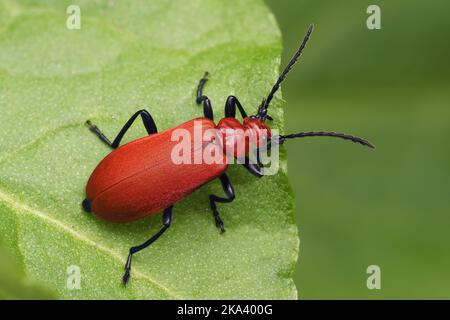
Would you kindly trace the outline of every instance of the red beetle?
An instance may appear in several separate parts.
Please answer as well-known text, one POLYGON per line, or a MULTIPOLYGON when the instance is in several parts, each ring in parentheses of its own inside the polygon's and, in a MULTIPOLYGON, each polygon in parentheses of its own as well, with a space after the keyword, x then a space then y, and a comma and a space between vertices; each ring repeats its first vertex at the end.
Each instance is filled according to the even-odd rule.
POLYGON ((147 247, 161 236, 171 225, 173 214, 173 205, 205 184, 217 178, 220 179, 226 197, 209 195, 210 203, 216 226, 223 232, 224 225, 215 203, 228 203, 233 201, 235 197, 234 190, 227 175, 228 161, 217 163, 187 163, 180 165, 173 162, 173 151, 179 142, 173 140, 173 135, 176 130, 181 130, 193 136, 196 125, 200 125, 202 131, 214 129, 220 134, 210 136, 210 140, 202 143, 198 148, 194 143, 189 145, 192 158, 203 154, 206 147, 212 148, 213 153, 222 155, 224 159, 231 157, 243 159, 242 164, 249 172, 260 178, 264 175, 263 167, 259 162, 253 163, 248 159, 249 144, 256 145, 257 149, 262 147, 257 141, 263 141, 269 145, 273 143, 281 144, 288 139, 311 136, 331 136, 353 141, 374 148, 368 140, 348 135, 332 132, 304 132, 287 135, 271 136, 270 128, 264 122, 271 117, 266 113, 270 103, 279 86, 300 56, 313 30, 311 25, 301 45, 280 76, 267 97, 260 105, 256 115, 248 117, 237 97, 229 96, 225 106, 225 117, 216 125, 213 120, 213 111, 209 98, 201 93, 207 80, 208 73, 200 80, 197 90, 197 104, 203 103, 204 117, 191 120, 171 129, 158 133, 155 123, 148 111, 140 110, 131 117, 112 142, 101 132, 99 128, 88 120, 87 125, 100 139, 115 150, 103 159, 90 176, 86 189, 87 198, 81 203, 85 211, 94 213, 99 218, 113 222, 122 223, 134 221, 163 210, 163 227, 147 241, 130 249, 122 282, 126 284, 130 276, 131 263, 133 254, 147 247), (120 142, 126 132, 139 115, 149 135, 119 147, 120 142), (243 119, 243 125, 235 117, 237 107, 243 119), (234 153, 228 152, 230 145, 234 153), (239 148, 243 143, 245 148, 239 148))

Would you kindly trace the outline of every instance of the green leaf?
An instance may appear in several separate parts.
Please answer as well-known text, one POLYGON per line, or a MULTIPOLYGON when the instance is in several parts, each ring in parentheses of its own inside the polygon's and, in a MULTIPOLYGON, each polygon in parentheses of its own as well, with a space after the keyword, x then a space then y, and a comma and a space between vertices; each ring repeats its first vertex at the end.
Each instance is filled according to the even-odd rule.
POLYGON ((44 288, 29 280, 24 273, 16 256, 14 256, 0 241, 0 261, 3 261, 0 265, 0 300, 34 299, 51 299, 55 297, 48 289, 44 288))
MULTIPOLYGON (((279 175, 256 179, 240 166, 230 166, 229 175, 238 197, 233 203, 218 205, 228 232, 220 234, 214 224, 207 198, 210 193, 223 194, 219 182, 213 181, 175 205, 174 224, 165 235, 152 246, 138 254, 133 261, 132 278, 127 288, 121 285, 123 268, 129 247, 143 242, 161 227, 161 213, 138 222, 120 225, 101 221, 81 210, 86 181, 98 162, 110 152, 83 124, 89 118, 113 138, 131 114, 144 107, 150 111, 161 131, 203 114, 194 101, 196 84, 206 69, 211 75, 204 92, 212 99, 216 119, 222 118, 225 99, 230 93, 237 96, 251 114, 277 78, 281 48, 281 36, 274 17, 262 1, 172 1, 76 1, 81 9, 81 30, 66 29, 66 9, 73 1, 7 1, 0 3, 0 109, 1 113, 0 158, 0 231, 19 260, 24 273, 56 291, 59 298, 125 298, 296 299, 297 293, 291 276, 298 254, 298 236, 293 214, 293 198, 287 179, 284 151, 279 175), (81 290, 67 289, 67 268, 74 265, 81 269, 81 290)), ((281 99, 278 95, 271 108, 271 114, 276 120, 272 126, 282 129, 281 99)), ((125 143, 146 133, 139 123, 125 137, 125 143)))

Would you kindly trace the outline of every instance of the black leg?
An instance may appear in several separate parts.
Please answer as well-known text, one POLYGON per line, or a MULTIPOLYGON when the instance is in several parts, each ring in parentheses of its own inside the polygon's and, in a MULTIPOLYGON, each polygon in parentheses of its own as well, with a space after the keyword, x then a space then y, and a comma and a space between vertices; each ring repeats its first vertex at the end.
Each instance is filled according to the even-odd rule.
POLYGON ((243 164, 244 167, 253 175, 260 178, 260 177, 264 176, 264 170, 262 165, 259 160, 259 155, 257 155, 257 162, 259 163, 250 163, 248 156, 247 158, 246 156, 245 161, 243 164))
POLYGON ((236 114, 236 107, 237 107, 242 117, 242 118, 246 118, 247 114, 239 101, 235 96, 231 95, 227 98, 225 105, 225 117, 230 117, 234 118, 236 114))
POLYGON ((235 195, 233 187, 226 174, 224 174, 218 179, 220 179, 223 189, 226 195, 226 198, 219 197, 215 195, 211 195, 209 196, 210 202, 210 204, 215 221, 217 227, 220 228, 221 232, 225 231, 223 222, 217 210, 216 202, 223 203, 228 203, 232 202, 235 198, 235 195))
POLYGON ((122 138, 138 116, 141 116, 144 125, 149 135, 157 132, 157 128, 155 123, 153 119, 148 111, 143 109, 138 111, 128 120, 112 143, 101 131, 94 123, 93 125, 89 119, 86 123, 91 131, 97 135, 102 141, 114 149, 118 147, 120 143, 122 138))
POLYGON ((130 274, 132 258, 133 254, 134 254, 146 248, 158 239, 170 226, 172 222, 173 218, 173 206, 166 208, 163 212, 163 227, 158 232, 145 242, 137 246, 130 248, 129 253, 125 267, 125 272, 123 278, 123 283, 126 284, 130 278, 130 274))
POLYGON ((208 76, 210 75, 206 71, 203 77, 199 82, 197 90, 197 95, 196 100, 197 104, 199 104, 203 102, 203 108, 204 116, 209 119, 213 120, 213 111, 211 103, 208 97, 204 95, 203 94, 203 88, 205 84, 208 80, 208 76))
MULTIPOLYGON (((230 117, 235 118, 236 112, 236 107, 237 107, 243 119, 244 118, 248 117, 247 114, 242 105, 236 97, 232 95, 230 95, 227 99, 225 106, 225 117, 230 117)), ((274 119, 270 115, 266 115, 266 118, 271 121, 274 119)))

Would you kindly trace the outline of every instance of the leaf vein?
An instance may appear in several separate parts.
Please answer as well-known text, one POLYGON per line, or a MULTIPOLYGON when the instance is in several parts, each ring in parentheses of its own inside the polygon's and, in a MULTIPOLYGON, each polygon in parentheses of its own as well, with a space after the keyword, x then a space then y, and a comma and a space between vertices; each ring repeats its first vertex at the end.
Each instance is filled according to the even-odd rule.
MULTIPOLYGON (((0 201, 12 208, 18 211, 24 212, 39 218, 63 230, 75 238, 87 244, 96 248, 100 251, 110 256, 121 263, 125 263, 125 260, 115 251, 98 243, 79 232, 71 228, 62 222, 52 217, 47 213, 31 207, 24 203, 18 201, 4 190, 0 190, 0 201)), ((133 272, 136 277, 144 278, 145 279, 161 290, 166 292, 170 296, 176 299, 181 299, 181 297, 166 287, 142 272, 138 268, 134 267, 133 272)))

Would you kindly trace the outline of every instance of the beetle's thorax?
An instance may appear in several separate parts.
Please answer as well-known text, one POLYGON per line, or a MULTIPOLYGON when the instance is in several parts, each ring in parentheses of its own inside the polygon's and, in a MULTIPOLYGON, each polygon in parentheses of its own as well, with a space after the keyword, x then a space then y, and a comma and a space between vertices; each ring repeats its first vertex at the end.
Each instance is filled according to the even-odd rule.
POLYGON ((235 118, 229 117, 221 119, 217 125, 217 128, 221 134, 220 139, 225 152, 228 154, 232 153, 235 158, 245 157, 249 152, 249 148, 250 144, 257 147, 270 140, 271 134, 270 128, 262 121, 260 119, 245 117, 242 124, 235 118))

